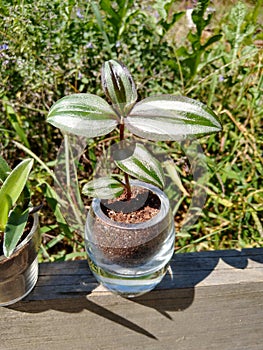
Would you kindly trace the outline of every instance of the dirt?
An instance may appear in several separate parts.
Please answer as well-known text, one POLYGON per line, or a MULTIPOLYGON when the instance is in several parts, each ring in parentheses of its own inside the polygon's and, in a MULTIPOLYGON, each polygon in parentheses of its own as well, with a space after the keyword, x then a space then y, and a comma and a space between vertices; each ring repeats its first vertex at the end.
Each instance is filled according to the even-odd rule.
POLYGON ((126 196, 125 193, 121 196, 116 199, 112 200, 102 201, 103 204, 102 207, 103 212, 111 219, 118 222, 127 223, 138 223, 148 221, 159 213, 161 204, 159 199, 157 195, 150 191, 143 189, 137 188, 133 189, 132 196, 130 200, 125 200, 126 196))

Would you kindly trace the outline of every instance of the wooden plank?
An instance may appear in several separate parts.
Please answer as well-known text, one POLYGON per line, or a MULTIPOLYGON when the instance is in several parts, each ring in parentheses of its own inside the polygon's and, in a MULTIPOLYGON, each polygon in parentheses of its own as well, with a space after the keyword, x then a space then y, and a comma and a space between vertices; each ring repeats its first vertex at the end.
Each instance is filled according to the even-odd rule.
POLYGON ((86 261, 79 261, 41 264, 38 284, 34 290, 25 300, 7 308, 0 308, 0 350, 27 349, 81 350, 86 349, 132 349, 221 350, 262 350, 263 336, 262 332, 263 318, 263 248, 254 249, 178 254, 173 257, 170 271, 157 289, 141 297, 129 300, 113 295, 97 285, 87 266, 86 261))

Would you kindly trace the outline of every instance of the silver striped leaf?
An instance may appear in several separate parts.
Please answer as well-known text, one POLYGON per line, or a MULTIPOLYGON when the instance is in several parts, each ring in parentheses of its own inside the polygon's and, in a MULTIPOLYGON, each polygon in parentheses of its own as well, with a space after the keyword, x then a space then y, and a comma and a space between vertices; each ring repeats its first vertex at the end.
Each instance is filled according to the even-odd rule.
POLYGON ((57 101, 51 108, 47 117, 47 121, 54 126, 65 132, 87 137, 94 137, 106 135, 114 129, 115 129, 118 124, 118 118, 116 114, 108 103, 100 97, 92 94, 83 93, 66 96, 57 101))

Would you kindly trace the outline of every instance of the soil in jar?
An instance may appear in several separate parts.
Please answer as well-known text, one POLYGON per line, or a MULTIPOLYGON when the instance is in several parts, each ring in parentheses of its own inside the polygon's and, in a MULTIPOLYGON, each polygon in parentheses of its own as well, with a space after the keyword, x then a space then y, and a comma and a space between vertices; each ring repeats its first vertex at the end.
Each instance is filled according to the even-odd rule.
POLYGON ((149 221, 157 215, 160 211, 161 202, 158 196, 153 192, 140 188, 133 188, 133 193, 132 198, 128 201, 125 200, 125 196, 112 200, 103 201, 101 205, 101 209, 108 218, 119 223, 124 223, 123 228, 116 225, 110 226, 104 221, 97 217, 94 224, 94 240, 96 248, 105 258, 115 264, 119 264, 123 266, 134 266, 148 261, 162 245, 164 240, 169 232, 170 222, 167 217, 163 220, 150 227, 145 226, 143 229, 136 229, 132 230, 125 227, 125 224, 136 224, 149 221))

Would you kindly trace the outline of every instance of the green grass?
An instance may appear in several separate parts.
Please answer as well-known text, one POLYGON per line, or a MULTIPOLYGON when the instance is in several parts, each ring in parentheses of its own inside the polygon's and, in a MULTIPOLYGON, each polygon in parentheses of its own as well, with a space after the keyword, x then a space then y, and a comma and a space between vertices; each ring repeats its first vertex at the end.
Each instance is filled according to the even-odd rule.
MULTIPOLYGON (((202 213, 192 228, 186 231, 179 231, 185 214, 191 203, 191 198, 186 195, 180 199, 175 217, 178 230, 176 248, 177 252, 213 249, 224 249, 263 246, 263 188, 262 184, 263 168, 262 151, 263 147, 262 116, 263 64, 262 1, 214 1, 210 6, 216 8, 208 24, 198 18, 198 33, 190 33, 183 10, 185 10, 181 1, 125 1, 127 7, 117 6, 123 2, 71 0, 47 2, 43 0, 37 2, 14 0, 2 2, 0 9, 0 129, 0 153, 8 160, 11 167, 29 154, 35 158, 34 169, 30 177, 30 185, 34 192, 34 204, 44 203, 41 218, 43 241, 40 257, 40 261, 51 261, 84 258, 84 243, 73 223, 68 224, 63 211, 58 205, 53 170, 62 138, 60 132, 48 125, 45 120, 49 107, 60 97, 70 93, 88 91, 102 96, 99 73, 102 62, 112 57, 122 60, 129 68, 135 79, 140 97, 163 93, 182 94, 198 99, 210 105, 221 118, 223 131, 219 134, 200 140, 209 170, 209 179, 202 185, 207 197, 202 213)), ((93 139, 88 141, 87 151, 78 170, 78 175, 81 186, 92 174, 97 158, 114 139, 113 133, 96 145, 93 139)), ((190 194, 195 186, 191 172, 191 167, 182 150, 175 142, 161 145, 176 162, 184 186, 190 194)))

